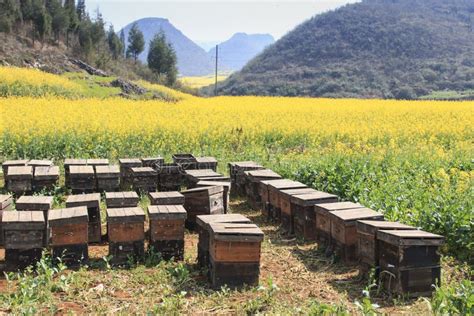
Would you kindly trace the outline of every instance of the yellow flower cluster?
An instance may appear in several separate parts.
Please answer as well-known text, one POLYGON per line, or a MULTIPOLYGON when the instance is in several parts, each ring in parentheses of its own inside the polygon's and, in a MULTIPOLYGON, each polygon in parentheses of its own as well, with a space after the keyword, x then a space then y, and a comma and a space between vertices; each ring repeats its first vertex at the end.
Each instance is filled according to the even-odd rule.
MULTIPOLYGON (((215 76, 202 76, 200 77, 183 77, 178 80, 182 82, 182 83, 192 88, 199 88, 207 86, 212 85, 215 83, 215 76)), ((225 75, 218 75, 217 77, 217 81, 219 82, 224 80, 229 76, 225 75)))
POLYGON ((47 86, 55 87, 77 92, 80 92, 82 88, 77 84, 73 82, 66 78, 34 69, 11 67, 0 67, 0 84, 6 84, 11 85, 17 83, 36 87, 47 86))

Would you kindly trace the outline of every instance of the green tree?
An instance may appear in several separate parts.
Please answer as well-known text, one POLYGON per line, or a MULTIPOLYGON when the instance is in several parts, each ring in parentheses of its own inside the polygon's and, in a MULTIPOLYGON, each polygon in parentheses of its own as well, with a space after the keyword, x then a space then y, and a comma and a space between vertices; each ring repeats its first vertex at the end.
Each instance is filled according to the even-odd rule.
POLYGON ((51 30, 51 17, 48 13, 46 9, 42 0, 34 0, 33 5, 33 17, 34 35, 33 40, 38 34, 40 41, 44 41, 46 36, 50 34, 51 30))
POLYGON ((66 44, 68 48, 69 46, 70 36, 71 32, 73 34, 78 30, 79 24, 79 19, 77 15, 75 3, 75 0, 66 0, 64 6, 67 16, 68 14, 69 20, 69 25, 66 34, 66 44))
POLYGON ((68 30, 70 21, 68 12, 64 8, 59 0, 48 0, 47 4, 47 8, 49 13, 51 17, 51 21, 52 31, 56 40, 59 41, 61 34, 66 34, 67 30, 68 30))
POLYGON ((121 29, 120 35, 120 39, 122 47, 121 55, 124 56, 125 54, 125 49, 126 45, 124 29, 121 29))
POLYGON ((110 25, 107 35, 107 40, 109 48, 109 49, 114 59, 117 59, 123 55, 123 46, 122 42, 115 32, 114 29, 113 25, 110 25))
POLYGON ((86 56, 90 54, 91 51, 93 46, 91 36, 91 22, 87 19, 80 22, 78 30, 78 37, 79 45, 82 51, 86 56))
POLYGON ((21 9, 18 1, 12 0, 2 0, 0 3, 0 32, 9 33, 12 29, 13 26, 16 21, 21 20, 21 9))
POLYGON ((143 52, 145 43, 143 33, 139 30, 138 26, 135 22, 129 31, 128 38, 127 57, 133 57, 136 63, 139 53, 143 52))
POLYGON ((176 82, 177 72, 176 63, 177 61, 176 54, 172 46, 166 41, 165 33, 161 32, 155 36, 150 43, 150 47, 149 52, 147 58, 148 66, 155 74, 166 76, 166 85, 172 85, 176 82))
POLYGON ((85 0, 78 0, 77 4, 76 9, 77 16, 79 21, 83 21, 87 19, 87 15, 86 11, 85 0))

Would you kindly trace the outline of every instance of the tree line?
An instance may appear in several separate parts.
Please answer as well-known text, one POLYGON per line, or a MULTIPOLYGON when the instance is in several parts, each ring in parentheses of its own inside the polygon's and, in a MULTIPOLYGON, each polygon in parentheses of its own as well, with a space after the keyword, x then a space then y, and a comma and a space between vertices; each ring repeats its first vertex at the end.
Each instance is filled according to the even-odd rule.
MULTIPOLYGON (((90 16, 86 9, 85 0, 24 0, 0 0, 0 33, 10 33, 17 34, 22 33, 32 39, 33 46, 37 42, 42 44, 64 45, 73 54, 93 63, 99 68, 104 67, 112 61, 131 60, 140 69, 138 57, 144 50, 145 44, 143 34, 135 23, 130 30, 126 44, 123 29, 118 36, 112 24, 106 29, 107 25, 101 13, 97 11, 94 17, 90 16)), ((151 42, 147 60, 149 69, 154 75, 155 80, 171 86, 175 84, 177 76, 177 61, 176 54, 172 46, 168 43, 164 34, 159 32, 151 42)))

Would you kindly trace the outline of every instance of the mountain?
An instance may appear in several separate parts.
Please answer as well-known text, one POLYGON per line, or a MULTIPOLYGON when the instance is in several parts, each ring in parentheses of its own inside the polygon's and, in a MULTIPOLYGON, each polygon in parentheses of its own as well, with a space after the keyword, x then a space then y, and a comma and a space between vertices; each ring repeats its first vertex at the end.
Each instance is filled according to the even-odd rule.
POLYGON ((298 26, 247 64, 240 72, 234 74, 221 84, 219 93, 231 95, 295 95, 337 97, 380 98, 418 98, 448 91, 474 91, 474 0, 366 0, 359 3, 347 5, 335 10, 318 15, 298 26))
MULTIPOLYGON (((269 34, 256 34, 236 33, 228 40, 220 44, 219 45, 219 67, 221 70, 234 71, 239 70, 250 60, 263 51, 266 47, 275 42, 274 38, 269 34)), ((215 49, 210 49, 208 53, 210 60, 215 60, 215 49)))
POLYGON ((139 56, 139 58, 142 62, 146 63, 149 48, 149 43, 158 32, 163 31, 165 34, 167 39, 175 49, 177 56, 179 74, 187 76, 194 76, 207 75, 212 73, 214 69, 212 61, 208 56, 205 50, 196 44, 170 23, 167 19, 161 18, 144 18, 128 24, 124 29, 126 44, 128 40, 128 33, 133 24, 137 23, 139 29, 143 32, 146 45, 145 46, 145 50, 139 56))

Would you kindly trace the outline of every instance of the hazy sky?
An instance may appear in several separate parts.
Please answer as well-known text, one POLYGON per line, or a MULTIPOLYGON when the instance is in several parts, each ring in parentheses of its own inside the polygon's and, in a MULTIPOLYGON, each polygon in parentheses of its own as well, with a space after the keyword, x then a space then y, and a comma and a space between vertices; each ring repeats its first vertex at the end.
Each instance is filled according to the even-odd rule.
POLYGON ((128 0, 86 0, 86 5, 91 15, 99 8, 106 21, 112 23, 117 30, 135 20, 146 17, 161 17, 166 18, 192 40, 199 42, 224 41, 236 32, 257 33, 270 33, 277 39, 302 22, 316 14, 338 7, 347 3, 357 2, 357 0, 298 0, 294 1, 286 0, 260 0, 256 1, 244 0, 216 0, 212 1, 194 0, 140 0, 136 1, 128 0))

